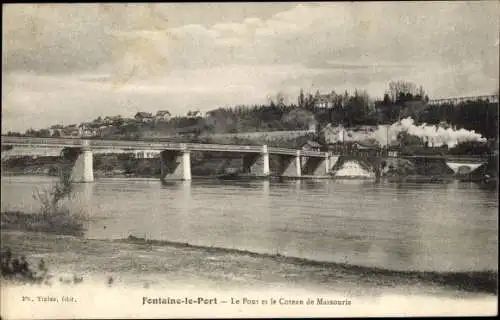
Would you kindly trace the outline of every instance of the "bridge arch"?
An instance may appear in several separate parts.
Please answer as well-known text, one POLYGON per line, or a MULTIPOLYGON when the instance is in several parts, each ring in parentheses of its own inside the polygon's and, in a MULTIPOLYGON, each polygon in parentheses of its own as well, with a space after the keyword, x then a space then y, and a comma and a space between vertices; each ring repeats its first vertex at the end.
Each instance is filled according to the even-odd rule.
POLYGON ((459 167, 458 168, 456 174, 459 175, 467 175, 471 173, 473 171, 471 167, 467 165, 463 165, 459 167))
POLYGON ((446 163, 448 167, 449 167, 453 170, 456 175, 466 175, 471 173, 484 164, 482 163, 471 163, 473 162, 468 163, 447 161, 446 163))

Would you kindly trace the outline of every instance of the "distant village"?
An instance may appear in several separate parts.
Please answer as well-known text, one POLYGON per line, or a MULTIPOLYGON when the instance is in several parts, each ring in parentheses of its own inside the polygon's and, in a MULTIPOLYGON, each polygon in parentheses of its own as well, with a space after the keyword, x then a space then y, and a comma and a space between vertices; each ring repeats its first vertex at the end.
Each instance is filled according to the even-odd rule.
MULTIPOLYGON (((141 111, 136 113, 133 118, 127 118, 120 115, 114 116, 98 117, 97 119, 79 124, 64 125, 60 124, 52 125, 49 129, 51 137, 94 137, 105 136, 113 133, 114 128, 132 124, 147 124, 168 123, 172 118, 171 113, 167 110, 158 110, 156 114, 141 111)), ((317 92, 313 100, 314 107, 326 109, 333 108, 337 105, 334 103, 340 99, 343 105, 345 101, 342 100, 343 96, 333 93, 321 94, 317 92)), ((204 113, 199 110, 192 110, 187 112, 185 118, 200 118, 209 117, 213 111, 204 113)), ((315 120, 308 125, 308 131, 315 131, 317 124, 315 120)))
MULTIPOLYGON (((156 113, 140 111, 126 118, 120 115, 100 117, 80 124, 57 124, 45 129, 38 130, 28 129, 26 133, 8 132, 11 136, 95 138, 144 139, 193 139, 224 144, 231 143, 258 143, 274 144, 278 146, 293 145, 303 150, 328 151, 332 148, 343 148, 347 146, 370 153, 379 152, 382 145, 389 152, 397 152, 402 146, 414 153, 419 148, 424 148, 426 152, 445 152, 444 147, 434 146, 431 142, 405 136, 389 139, 388 126, 402 119, 418 119, 422 123, 431 123, 436 128, 443 128, 448 135, 459 128, 466 128, 475 130, 490 140, 498 141, 495 120, 497 112, 498 95, 453 98, 434 100, 430 100, 422 88, 408 82, 399 81, 389 83, 389 89, 382 100, 372 99, 363 91, 339 94, 334 91, 324 94, 317 91, 315 95, 301 91, 297 99, 297 103, 287 102, 282 95, 278 94, 265 105, 224 107, 208 111, 204 113, 194 108, 183 116, 173 116, 169 110, 157 110, 156 113), (439 150, 429 150, 428 146, 439 150)), ((158 155, 140 155, 147 158, 158 155)))
MULTIPOLYGON (((50 135, 54 137, 91 137, 102 136, 110 133, 114 128, 130 124, 165 123, 169 121, 172 117, 171 113, 167 110, 158 110, 155 114, 148 112, 137 112, 133 118, 127 118, 120 115, 114 116, 99 117, 89 122, 85 122, 80 124, 60 125, 62 124, 52 125, 49 129, 50 135)), ((205 116, 201 111, 196 110, 187 112, 187 118, 201 118, 205 116)))

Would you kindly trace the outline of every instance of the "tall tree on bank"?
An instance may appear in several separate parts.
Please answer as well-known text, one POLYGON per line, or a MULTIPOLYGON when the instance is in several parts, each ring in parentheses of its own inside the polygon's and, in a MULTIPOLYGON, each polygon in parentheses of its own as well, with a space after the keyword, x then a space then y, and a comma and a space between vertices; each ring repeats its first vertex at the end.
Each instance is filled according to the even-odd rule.
POLYGON ((305 107, 305 97, 303 89, 301 87, 300 92, 298 98, 298 107, 303 108, 305 107))
POLYGON ((425 91, 422 86, 417 86, 415 83, 407 81, 397 80, 399 81, 391 81, 389 84, 389 88, 387 93, 392 102, 396 104, 403 103, 407 101, 422 100, 428 100, 425 91))
POLYGON ((344 110, 344 119, 343 123, 347 126, 368 125, 375 125, 377 120, 375 112, 374 105, 369 96, 365 91, 356 90, 353 96, 350 97, 344 110))

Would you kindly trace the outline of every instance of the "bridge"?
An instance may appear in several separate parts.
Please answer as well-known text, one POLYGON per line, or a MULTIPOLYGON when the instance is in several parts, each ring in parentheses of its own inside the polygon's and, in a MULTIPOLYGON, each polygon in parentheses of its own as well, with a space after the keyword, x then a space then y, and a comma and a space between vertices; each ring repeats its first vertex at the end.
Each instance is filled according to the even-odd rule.
MULTIPOLYGON (((341 157, 347 155, 342 152, 320 152, 262 146, 184 143, 111 140, 94 140, 63 138, 39 138, 2 136, 1 140, 2 148, 2 158, 14 150, 21 150, 15 154, 31 155, 30 150, 39 150, 42 155, 59 156, 72 163, 72 180, 76 182, 90 182, 94 180, 93 167, 93 153, 127 153, 141 151, 158 151, 161 162, 161 180, 191 180, 191 152, 221 152, 239 154, 243 157, 243 166, 242 171, 254 177, 268 177, 270 173, 270 154, 278 157, 278 168, 274 168, 280 176, 293 178, 308 177, 328 177, 341 157)), ((449 157, 426 155, 400 156, 414 161, 435 159, 442 161, 456 173, 468 174, 488 161, 482 157, 449 157)), ((384 156, 380 151, 375 157, 379 159, 384 156)), ((362 155, 353 154, 355 158, 362 159, 362 155)), ((374 161, 376 166, 379 161, 374 161)))
POLYGON ((433 99, 428 101, 428 104, 431 105, 450 104, 455 105, 465 102, 470 101, 476 102, 474 101, 486 101, 490 103, 498 103, 499 101, 499 95, 484 95, 482 96, 477 96, 457 97, 451 98, 433 99))
POLYGON ((270 173, 270 166, 269 155, 275 155, 280 158, 278 172, 285 177, 301 177, 304 171, 313 176, 327 176, 331 167, 330 161, 336 161, 335 156, 325 152, 308 151, 264 146, 255 146, 208 144, 139 141, 74 139, 16 137, 2 136, 1 140, 2 146, 2 155, 16 149, 22 149, 24 154, 27 149, 40 149, 51 156, 58 155, 73 161, 72 178, 74 182, 90 182, 94 180, 93 173, 93 153, 120 153, 138 151, 160 151, 162 180, 191 180, 191 166, 190 153, 194 151, 201 152, 223 152, 241 154, 243 158, 243 171, 257 177, 267 177, 270 173), (305 163, 301 160, 305 158, 305 163))
POLYGON ((484 164, 487 163, 488 159, 484 157, 478 156, 456 156, 450 155, 446 156, 420 155, 409 156, 400 156, 402 158, 414 161, 412 162, 433 161, 431 160, 445 162, 448 167, 454 171, 455 175, 467 175, 471 173, 480 167, 484 164))

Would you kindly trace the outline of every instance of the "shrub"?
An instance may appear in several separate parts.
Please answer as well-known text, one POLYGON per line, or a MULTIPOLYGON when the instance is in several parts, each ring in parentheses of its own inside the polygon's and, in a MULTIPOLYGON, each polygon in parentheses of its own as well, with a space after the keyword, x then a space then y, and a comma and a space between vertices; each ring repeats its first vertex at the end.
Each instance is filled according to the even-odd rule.
POLYGON ((71 198, 73 193, 73 185, 71 181, 71 173, 67 170, 61 170, 59 176, 60 176, 59 180, 51 189, 37 190, 33 197, 41 203, 40 213, 43 215, 49 215, 59 210, 61 205, 61 201, 66 198, 71 198))
POLYGON ((18 212, 2 212, 1 217, 1 227, 4 229, 15 229, 69 235, 82 236, 84 231, 84 218, 82 214, 72 212, 61 202, 65 199, 69 199, 73 197, 73 185, 69 170, 61 170, 59 181, 50 188, 42 190, 36 190, 33 196, 36 200, 40 201, 40 211, 35 214, 30 214, 18 212))
MULTIPOLYGON (((52 278, 54 277, 49 271, 45 263, 44 259, 40 259, 36 265, 32 262, 29 262, 24 255, 17 256, 12 254, 11 249, 7 248, 0 252, 0 275, 2 279, 11 282, 25 284, 34 284, 51 286, 53 283, 52 278)), ((59 276, 59 282, 63 284, 78 284, 83 282, 83 277, 79 277, 75 274, 70 277, 64 276, 59 276)))
POLYGON ((12 255, 11 251, 7 248, 8 249, 0 251, 0 265, 1 275, 3 279, 10 280, 16 280, 20 282, 25 282, 38 283, 42 282, 48 272, 42 259, 38 267, 38 270, 33 269, 26 260, 25 256, 16 257, 12 255))

